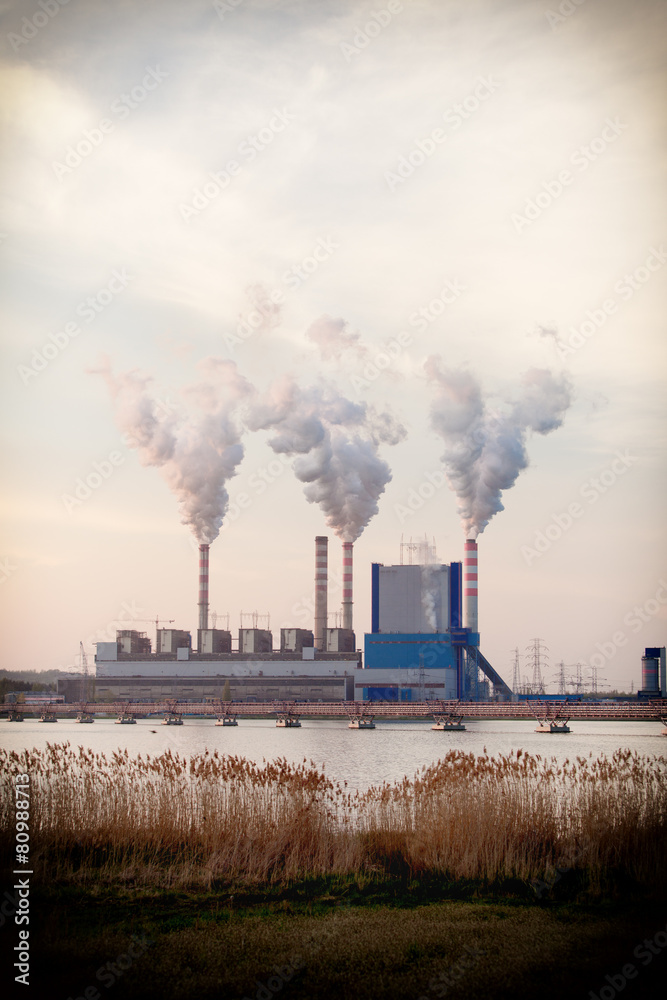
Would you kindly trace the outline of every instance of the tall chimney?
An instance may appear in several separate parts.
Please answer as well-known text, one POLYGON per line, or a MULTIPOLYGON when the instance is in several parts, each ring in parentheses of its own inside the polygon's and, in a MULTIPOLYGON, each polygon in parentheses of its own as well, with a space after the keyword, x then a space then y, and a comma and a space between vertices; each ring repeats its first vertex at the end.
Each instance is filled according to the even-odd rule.
POLYGON ((198 629, 203 630, 208 629, 209 591, 209 544, 200 544, 199 549, 199 599, 198 603, 199 613, 199 622, 198 629))
POLYGON ((315 586, 315 607, 314 638, 315 648, 326 653, 327 639, 327 598, 328 576, 328 536, 318 536, 315 538, 316 550, 315 586))
POLYGON ((343 599, 342 603, 343 619, 343 629, 352 630, 353 626, 353 542, 343 542, 343 599))
POLYGON ((478 632, 478 549, 476 541, 468 538, 465 542, 464 569, 464 593, 465 625, 473 632, 478 632))

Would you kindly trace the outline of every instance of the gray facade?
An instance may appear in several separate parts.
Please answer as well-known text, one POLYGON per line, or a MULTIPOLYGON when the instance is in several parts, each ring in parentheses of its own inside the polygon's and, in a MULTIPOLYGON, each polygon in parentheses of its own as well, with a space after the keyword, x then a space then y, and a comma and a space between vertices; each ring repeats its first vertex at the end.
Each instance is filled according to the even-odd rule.
POLYGON ((379 565, 379 632, 413 633, 444 632, 449 629, 449 565, 403 565, 387 566, 379 565))

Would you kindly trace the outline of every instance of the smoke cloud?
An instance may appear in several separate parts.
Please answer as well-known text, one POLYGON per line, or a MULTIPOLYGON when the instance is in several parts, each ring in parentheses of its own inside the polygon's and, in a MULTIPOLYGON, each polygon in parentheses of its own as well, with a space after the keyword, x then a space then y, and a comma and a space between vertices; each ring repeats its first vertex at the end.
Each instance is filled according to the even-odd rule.
POLYGON ((391 477, 390 466, 377 454, 380 444, 396 444, 405 437, 406 430, 387 412, 379 413, 366 403, 354 403, 342 396, 330 385, 322 384, 303 389, 289 376, 283 376, 274 382, 264 398, 252 406, 248 422, 250 430, 271 430, 269 444, 275 453, 294 457, 293 469, 298 479, 305 484, 304 493, 308 502, 319 504, 327 523, 343 541, 355 541, 378 510, 378 501, 391 477))
POLYGON ((489 409, 477 380, 468 371, 447 369, 439 356, 430 356, 425 363, 425 372, 437 391, 431 410, 431 422, 434 429, 443 439, 446 447, 442 459, 450 486, 457 496, 459 514, 467 537, 476 538, 484 529, 494 515, 504 509, 501 499, 502 493, 513 486, 519 474, 529 463, 526 447, 529 432, 547 434, 559 427, 572 399, 571 384, 565 375, 555 375, 548 370, 533 368, 524 374, 516 399, 504 403, 503 412, 489 409))
POLYGON ((334 319, 325 315, 314 321, 306 332, 306 337, 318 346, 322 359, 326 361, 339 360, 345 351, 353 350, 360 358, 367 354, 367 348, 362 344, 360 334, 350 332, 346 321, 342 318, 334 319))
POLYGON ((142 465, 157 467, 179 502, 182 523, 190 527, 199 543, 212 543, 218 534, 230 501, 225 484, 236 472, 244 453, 236 410, 253 391, 251 386, 239 373, 233 362, 208 357, 197 365, 202 380, 183 389, 184 409, 180 412, 168 412, 162 417, 160 402, 151 394, 151 378, 134 371, 114 375, 108 360, 92 373, 104 376, 112 399, 116 424, 125 435, 129 447, 136 449, 142 465))
POLYGON ((437 618, 436 611, 440 596, 439 578, 440 568, 432 565, 421 566, 422 605, 426 620, 429 626, 434 632, 437 631, 437 618))

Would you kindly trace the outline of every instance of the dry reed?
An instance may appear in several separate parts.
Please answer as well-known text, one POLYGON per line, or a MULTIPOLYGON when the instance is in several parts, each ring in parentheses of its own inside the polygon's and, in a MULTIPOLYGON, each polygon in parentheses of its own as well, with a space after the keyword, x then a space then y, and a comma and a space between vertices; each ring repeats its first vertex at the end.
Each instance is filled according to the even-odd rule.
POLYGON ((589 887, 620 880, 657 889, 667 886, 663 845, 667 819, 667 793, 663 761, 624 750, 595 760, 580 757, 562 764, 518 751, 507 756, 474 755, 454 750, 410 779, 353 793, 324 775, 310 760, 294 765, 283 758, 259 765, 239 757, 206 752, 187 759, 169 751, 160 755, 131 758, 126 750, 107 756, 65 743, 22 752, 0 750, 2 839, 8 852, 12 850, 14 819, 13 775, 28 772, 31 783, 31 868, 52 879, 158 886, 256 885, 332 875, 342 876, 467 879, 491 883, 549 878, 549 872, 583 871, 589 887))

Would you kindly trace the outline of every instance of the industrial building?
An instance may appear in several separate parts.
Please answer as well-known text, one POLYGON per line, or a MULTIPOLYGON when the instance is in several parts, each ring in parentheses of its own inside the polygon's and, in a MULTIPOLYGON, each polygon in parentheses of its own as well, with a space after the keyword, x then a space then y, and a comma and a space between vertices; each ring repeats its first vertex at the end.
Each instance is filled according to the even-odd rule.
POLYGON ((96 701, 130 700, 135 701, 150 701, 170 698, 192 701, 218 701, 226 698, 236 701, 311 700, 344 701, 354 698, 354 673, 360 662, 360 654, 327 654, 317 659, 301 657, 293 653, 261 652, 251 656, 235 653, 214 655, 194 654, 186 660, 155 656, 139 661, 121 655, 117 657, 115 643, 99 643, 97 655, 96 701))
POLYGON ((642 688, 638 693, 639 697, 646 699, 662 697, 667 697, 666 647, 647 647, 642 658, 642 688))
POLYGON ((374 563, 371 570, 372 607, 371 632, 365 636, 365 669, 383 671, 383 678, 364 685, 364 698, 371 700, 424 700, 431 697, 473 700, 488 699, 491 693, 489 682, 493 684, 496 696, 511 697, 510 691, 479 650, 477 544, 473 539, 465 542, 465 563, 455 562, 448 565, 435 563, 435 549, 427 542, 402 544, 401 555, 408 549, 411 562, 390 566, 374 563), (487 678, 480 679, 480 670, 487 678))
MULTIPOLYGON (((466 540, 464 563, 437 564, 433 547, 423 543, 401 545, 401 565, 371 565, 372 629, 365 637, 363 661, 353 629, 353 545, 349 542, 342 543, 343 575, 342 629, 328 627, 328 537, 318 536, 315 541, 315 608, 313 629, 281 628, 279 648, 274 649, 274 637, 269 628, 240 628, 235 638, 229 630, 209 628, 209 545, 200 544, 197 646, 193 649, 191 632, 169 628, 157 629, 154 652, 146 633, 126 629, 117 633, 115 642, 98 642, 96 656, 95 699, 99 701, 148 701, 174 699, 194 701, 377 700, 413 701, 418 700, 509 698, 512 694, 480 652, 477 605, 477 542, 466 540), (409 552, 409 562, 403 563, 404 550, 409 552)), ((61 680, 60 691, 72 702, 80 699, 80 682, 75 678, 61 680)))

